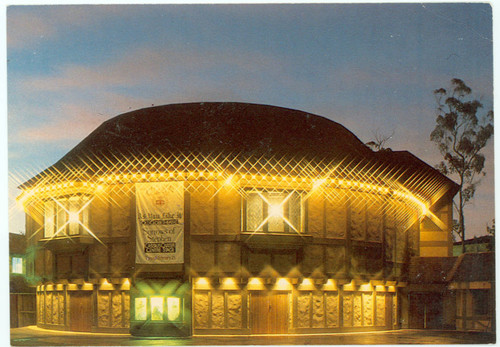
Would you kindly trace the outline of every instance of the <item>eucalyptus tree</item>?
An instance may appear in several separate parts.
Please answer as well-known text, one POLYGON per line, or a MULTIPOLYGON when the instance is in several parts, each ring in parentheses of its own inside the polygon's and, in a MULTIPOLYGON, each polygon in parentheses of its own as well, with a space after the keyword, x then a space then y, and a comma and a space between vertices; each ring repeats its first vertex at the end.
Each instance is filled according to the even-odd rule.
POLYGON ((464 207, 473 197, 478 183, 477 176, 484 175, 485 156, 481 152, 493 134, 493 110, 482 112, 483 104, 472 96, 472 90, 461 79, 453 78, 451 82, 451 89, 440 88, 433 91, 436 97, 438 114, 436 120, 436 125, 429 138, 437 145, 443 158, 437 167, 444 175, 451 175, 457 178, 459 186, 458 197, 455 206, 458 213, 458 223, 456 231, 462 242, 462 252, 465 252, 465 230, 464 207))

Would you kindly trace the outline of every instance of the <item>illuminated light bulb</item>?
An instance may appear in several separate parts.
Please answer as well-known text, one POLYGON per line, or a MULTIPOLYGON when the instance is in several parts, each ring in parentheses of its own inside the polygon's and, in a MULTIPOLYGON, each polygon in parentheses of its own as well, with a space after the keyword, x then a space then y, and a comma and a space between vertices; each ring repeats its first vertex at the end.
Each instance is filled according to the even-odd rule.
POLYGON ((146 177, 146 174, 142 174, 141 177, 143 179, 147 178, 146 177))
POLYGON ((260 279, 258 278, 254 278, 256 277, 252 278, 249 281, 249 285, 261 285, 262 283, 260 279))
POLYGON ((283 208, 281 205, 277 204, 273 204, 269 205, 269 215, 272 217, 283 217, 283 208))
POLYGON ((203 278, 198 278, 196 282, 197 285, 209 285, 209 283, 207 279, 208 278, 201 277, 203 278))
POLYGON ((224 182, 225 185, 230 185, 232 180, 232 175, 230 175, 224 182))
POLYGON ((225 278, 223 282, 224 285, 232 286, 236 284, 235 280, 233 279, 235 278, 225 278))
POLYGON ((173 177, 174 175, 173 171, 172 173, 171 171, 169 174, 169 177, 173 177))
POLYGON ((292 181, 295 182, 296 182, 296 177, 293 177, 292 181))
POLYGON ((319 180, 315 180, 313 184, 313 189, 316 189, 322 185, 326 180, 327 179, 317 179, 319 180))
POLYGON ((335 285, 335 283, 333 279, 328 279, 324 286, 327 287, 334 287, 335 285))
POLYGON ((360 291, 372 291, 373 289, 372 285, 370 283, 367 283, 360 285, 359 288, 360 291))
POLYGON ((426 206, 422 206, 422 213, 424 216, 428 216, 430 211, 429 210, 426 206))
POLYGON ((98 185, 97 188, 98 190, 102 190, 104 188, 103 185, 98 185))
POLYGON ((289 283, 287 279, 285 278, 279 278, 277 282, 276 283, 276 288, 279 289, 284 289, 288 287, 289 285, 289 283))
POLYGON ((74 186, 74 182, 70 182, 70 186, 74 186))
POLYGON ((68 215, 68 220, 70 224, 74 224, 79 222, 79 216, 78 212, 69 212, 68 215))
POLYGON ((312 283, 311 279, 307 278, 304 278, 302 282, 303 285, 311 285, 312 283))

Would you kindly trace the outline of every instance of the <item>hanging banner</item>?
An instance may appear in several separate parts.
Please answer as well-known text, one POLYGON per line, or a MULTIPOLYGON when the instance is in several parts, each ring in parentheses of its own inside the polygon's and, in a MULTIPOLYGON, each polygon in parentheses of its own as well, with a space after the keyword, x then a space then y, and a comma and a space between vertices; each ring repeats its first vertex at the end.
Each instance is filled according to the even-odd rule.
POLYGON ((162 182, 158 183, 136 183, 136 216, 137 226, 136 231, 136 263, 141 264, 180 264, 184 262, 184 186, 183 182, 162 182))

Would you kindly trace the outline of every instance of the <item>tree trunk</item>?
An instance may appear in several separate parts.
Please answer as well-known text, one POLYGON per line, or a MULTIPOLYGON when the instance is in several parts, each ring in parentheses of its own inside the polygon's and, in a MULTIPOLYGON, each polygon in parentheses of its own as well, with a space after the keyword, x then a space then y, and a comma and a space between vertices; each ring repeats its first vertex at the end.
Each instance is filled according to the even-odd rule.
POLYGON ((459 235, 461 236, 462 246, 462 254, 466 253, 465 252, 465 229, 464 216, 463 205, 464 207, 463 200, 462 189, 463 183, 459 191, 459 235))

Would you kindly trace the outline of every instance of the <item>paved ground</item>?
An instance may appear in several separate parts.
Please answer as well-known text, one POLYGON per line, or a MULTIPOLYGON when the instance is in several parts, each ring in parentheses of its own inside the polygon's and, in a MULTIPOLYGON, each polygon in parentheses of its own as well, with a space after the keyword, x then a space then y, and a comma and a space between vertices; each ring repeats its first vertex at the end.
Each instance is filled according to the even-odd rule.
POLYGON ((348 333, 336 334, 308 335, 260 336, 243 336, 233 337, 207 336, 182 339, 176 338, 140 338, 125 334, 98 334, 51 331, 38 328, 33 326, 11 329, 11 346, 59 346, 63 345, 76 346, 128 346, 203 345, 305 345, 379 344, 477 344, 496 343, 496 335, 483 333, 466 333, 450 331, 416 330, 403 330, 379 332, 348 333))

